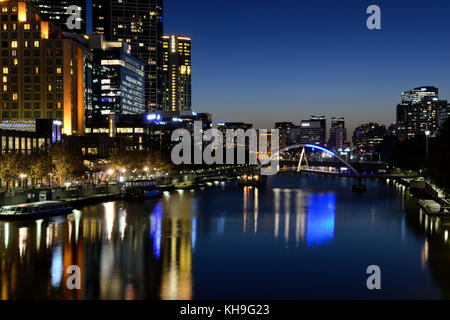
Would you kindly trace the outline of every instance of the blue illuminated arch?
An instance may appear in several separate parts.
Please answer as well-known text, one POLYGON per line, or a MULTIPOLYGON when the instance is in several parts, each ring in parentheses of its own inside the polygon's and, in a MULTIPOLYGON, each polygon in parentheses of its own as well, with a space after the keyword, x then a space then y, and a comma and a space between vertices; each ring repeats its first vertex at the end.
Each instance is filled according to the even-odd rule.
POLYGON ((360 174, 352 165, 342 158, 337 154, 331 150, 327 149, 326 148, 319 145, 307 144, 297 144, 299 145, 295 145, 287 147, 281 150, 274 154, 268 159, 267 159, 261 163, 260 167, 267 165, 273 160, 273 158, 278 156, 283 153, 294 149, 303 148, 317 149, 326 153, 334 157, 343 163, 352 170, 355 174, 359 176, 360 174))

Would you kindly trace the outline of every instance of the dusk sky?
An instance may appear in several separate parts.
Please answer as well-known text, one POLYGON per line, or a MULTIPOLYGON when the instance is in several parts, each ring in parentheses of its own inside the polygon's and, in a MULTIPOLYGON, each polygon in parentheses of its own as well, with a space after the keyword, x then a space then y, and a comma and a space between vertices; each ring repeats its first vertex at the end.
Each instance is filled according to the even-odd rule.
POLYGON ((450 100, 450 1, 430 0, 426 1, 404 0, 375 1, 355 0, 326 1, 322 0, 307 1, 291 0, 230 0, 226 1, 194 0, 190 1, 164 0, 165 34, 183 34, 192 38, 193 68, 193 106, 197 111, 213 113, 213 121, 244 121, 252 123, 261 128, 272 128, 276 121, 290 121, 297 123, 313 114, 327 116, 328 128, 332 116, 345 116, 350 130, 359 124, 374 121, 388 125, 395 121, 395 105, 401 101, 401 91, 424 85, 439 86, 441 98, 450 100), (371 31, 366 28, 367 7, 373 4, 381 6, 382 30, 371 31))

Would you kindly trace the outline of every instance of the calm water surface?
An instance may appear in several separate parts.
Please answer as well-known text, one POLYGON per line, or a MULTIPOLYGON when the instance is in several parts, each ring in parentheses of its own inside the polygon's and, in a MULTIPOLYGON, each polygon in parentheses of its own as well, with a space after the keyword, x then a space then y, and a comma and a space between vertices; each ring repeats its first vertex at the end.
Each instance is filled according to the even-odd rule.
POLYGON ((162 199, 143 202, 112 202, 81 208, 68 217, 26 223, 0 222, 0 299, 261 299, 450 299, 450 243, 448 237, 450 221, 428 217, 420 213, 413 200, 400 188, 377 181, 367 181, 369 191, 361 196, 351 192, 352 180, 332 177, 280 175, 270 179, 267 187, 261 190, 248 188, 240 189, 233 183, 216 183, 202 190, 167 193, 162 199), (366 268, 373 264, 381 266, 382 290, 375 292, 366 289, 366 268), (67 267, 78 264, 82 271, 82 290, 67 290, 67 267))

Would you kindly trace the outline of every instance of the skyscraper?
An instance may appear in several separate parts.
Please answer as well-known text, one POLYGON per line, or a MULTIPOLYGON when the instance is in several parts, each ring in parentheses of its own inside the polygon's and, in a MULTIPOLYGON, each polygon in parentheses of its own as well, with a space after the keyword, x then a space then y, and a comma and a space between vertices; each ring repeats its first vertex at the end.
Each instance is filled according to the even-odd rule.
POLYGON ((343 118, 332 118, 330 132, 330 138, 328 144, 329 147, 333 149, 337 150, 340 148, 344 149, 344 147, 347 143, 347 130, 345 127, 345 119, 343 118))
POLYGON ((46 21, 52 22, 66 32, 70 32, 80 34, 87 34, 87 31, 86 27, 88 18, 87 15, 87 0, 28 0, 34 5, 39 8, 40 12, 41 18, 46 21), (80 29, 72 29, 68 28, 67 23, 71 15, 70 10, 68 13, 68 8, 71 6, 78 6, 81 10, 80 12, 81 16, 80 25, 80 29))
POLYGON ((68 39, 54 24, 40 19, 39 10, 27 1, 0 1, 2 25, 7 26, 0 34, 1 53, 2 57, 0 61, 1 93, 1 106, 0 121, 16 122, 21 121, 32 121, 37 119, 48 118, 62 120, 63 132, 68 135, 84 133, 85 87, 85 64, 86 48, 83 43, 83 39, 75 36, 68 39))
POLYGON ((183 36, 175 35, 163 36, 163 86, 164 90, 163 95, 163 100, 164 110, 173 112, 192 111, 191 85, 191 39, 183 36))
POLYGON ((448 116, 448 102, 445 100, 440 100, 438 94, 438 88, 432 87, 419 87, 402 93, 402 103, 397 106, 397 121, 398 135, 403 136, 407 138, 411 138, 418 134, 425 134, 426 131, 429 131, 432 137, 436 136, 440 127, 444 122, 448 116))
POLYGON ((325 145, 326 143, 326 117, 324 116, 318 116, 312 115, 310 119, 311 122, 316 122, 320 123, 321 131, 321 145, 325 145))
POLYGON ((88 118, 94 118, 96 121, 107 120, 109 115, 122 114, 145 114, 145 89, 144 64, 129 54, 129 45, 123 42, 111 42, 105 41, 102 35, 92 35, 89 41, 89 46, 93 54, 93 105, 92 110, 87 110, 88 118))
POLYGON ((119 1, 105 0, 92 0, 93 10, 93 32, 99 34, 103 34, 108 41, 116 41, 125 42, 131 45, 131 54, 140 60, 145 63, 146 91, 146 107, 147 111, 158 111, 162 109, 162 44, 161 44, 163 32, 163 9, 162 0, 123 0, 119 1))

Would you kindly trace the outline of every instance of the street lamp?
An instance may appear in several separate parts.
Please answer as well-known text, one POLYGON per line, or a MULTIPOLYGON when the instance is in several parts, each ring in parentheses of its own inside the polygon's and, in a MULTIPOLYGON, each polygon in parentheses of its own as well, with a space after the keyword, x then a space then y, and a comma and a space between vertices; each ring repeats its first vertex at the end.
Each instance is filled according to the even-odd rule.
POLYGON ((19 176, 22 181, 22 185, 25 190, 25 180, 27 177, 27 175, 25 174, 20 174, 20 176, 19 176))
POLYGON ((429 150, 429 137, 431 133, 429 130, 427 130, 425 131, 426 141, 426 160, 428 160, 429 150))

